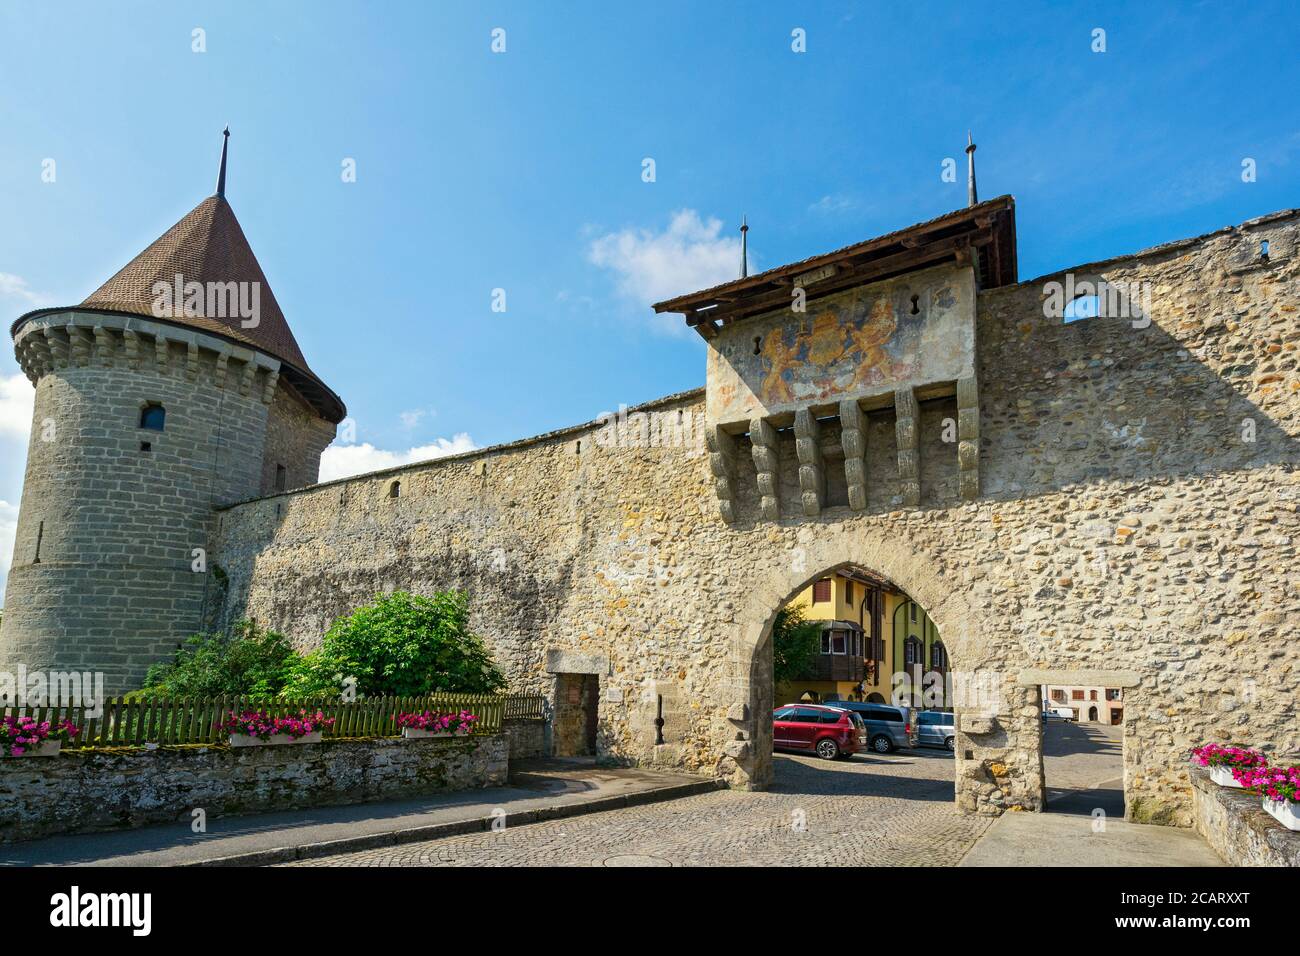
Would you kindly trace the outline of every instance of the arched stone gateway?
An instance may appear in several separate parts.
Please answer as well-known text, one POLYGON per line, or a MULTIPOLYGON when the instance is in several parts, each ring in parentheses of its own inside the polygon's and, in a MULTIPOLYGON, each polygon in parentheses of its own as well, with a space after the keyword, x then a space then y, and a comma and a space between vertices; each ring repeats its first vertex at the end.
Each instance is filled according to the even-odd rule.
POLYGON ((959 690, 954 709, 957 721, 956 766, 958 807, 967 811, 996 814, 1011 806, 1034 810, 1043 806, 1043 777, 1037 686, 1024 686, 1006 665, 1016 663, 987 641, 981 646, 981 635, 993 635, 993 628, 983 620, 978 605, 968 601, 955 582, 938 571, 939 557, 921 552, 886 528, 856 527, 852 529, 822 530, 806 547, 774 548, 738 615, 732 657, 735 669, 734 700, 729 715, 739 738, 726 746, 718 770, 735 787, 764 789, 772 780, 772 720, 773 697, 771 633, 777 611, 812 581, 845 566, 863 567, 887 579, 924 607, 943 635, 959 690))

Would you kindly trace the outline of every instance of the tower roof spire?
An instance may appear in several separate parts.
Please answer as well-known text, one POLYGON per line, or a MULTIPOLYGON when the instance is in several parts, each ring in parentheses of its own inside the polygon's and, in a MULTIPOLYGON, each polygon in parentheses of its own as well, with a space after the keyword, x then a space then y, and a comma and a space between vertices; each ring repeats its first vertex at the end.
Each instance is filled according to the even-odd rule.
POLYGON ((965 150, 968 157, 968 206, 974 206, 978 204, 976 181, 974 154, 977 147, 973 142, 969 128, 968 130, 968 144, 965 150))
POLYGON ((740 278, 746 278, 748 273, 747 252, 747 235, 748 229, 746 216, 742 213, 742 224, 740 228, 741 236, 741 257, 740 278))
POLYGON ((230 134, 228 124, 223 131, 223 142, 220 160, 219 170, 215 194, 218 197, 224 198, 225 191, 227 164, 228 142, 230 134))

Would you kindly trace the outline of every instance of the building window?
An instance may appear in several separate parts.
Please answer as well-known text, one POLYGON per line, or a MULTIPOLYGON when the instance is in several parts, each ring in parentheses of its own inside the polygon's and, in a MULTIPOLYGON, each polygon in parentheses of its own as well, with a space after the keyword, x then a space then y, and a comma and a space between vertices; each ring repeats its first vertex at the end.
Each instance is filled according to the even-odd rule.
POLYGON ((1121 692, 1119 689, 1106 689, 1106 700, 1111 701, 1119 701, 1122 699, 1121 692))
POLYGON ((813 603, 825 603, 831 601, 832 589, 831 591, 832 584, 831 579, 828 578, 815 581, 813 592, 813 603))
POLYGON ((875 661, 883 662, 884 658, 884 641, 882 636, 876 635, 871 640, 871 658, 875 661))
POLYGON ((160 403, 148 403, 142 408, 140 417, 139 428, 163 432, 165 423, 165 409, 160 403))
POLYGON ((942 643, 937 642, 931 646, 931 669, 936 670, 944 670, 947 666, 947 662, 946 651, 942 643))
POLYGON ((284 491, 287 487, 287 470, 284 465, 276 464, 275 487, 276 491, 284 491))
POLYGON ((845 601, 846 605, 852 607, 854 598, 853 581, 845 579, 845 601))
POLYGON ((1078 701, 1084 700, 1084 694, 1083 690, 1071 690, 1071 699, 1078 701))
POLYGON ((396 499, 396 498, 400 497, 401 489, 401 484, 400 480, 395 480, 390 483, 388 490, 388 497, 396 499))
POLYGON ((1098 694, 1096 690, 1092 690, 1089 692, 1090 696, 1090 700, 1094 701, 1098 701, 1098 694))
POLYGON ((904 663, 907 665, 916 665, 921 663, 922 657, 922 646, 920 640, 914 637, 908 637, 904 642, 904 663))
POLYGON ((909 615, 911 623, 916 623, 918 620, 918 612, 916 602, 909 602, 909 615))
POLYGON ((828 656, 831 652, 831 636, 829 630, 823 630, 821 634, 821 653, 828 656))
POLYGON ((1063 703, 1065 700, 1065 693, 1063 689, 1056 688, 1051 690, 1050 695, 1052 700, 1063 703))
POLYGON ((831 652, 835 655, 845 655, 847 652, 847 641, 846 632, 841 630, 831 631, 831 652))

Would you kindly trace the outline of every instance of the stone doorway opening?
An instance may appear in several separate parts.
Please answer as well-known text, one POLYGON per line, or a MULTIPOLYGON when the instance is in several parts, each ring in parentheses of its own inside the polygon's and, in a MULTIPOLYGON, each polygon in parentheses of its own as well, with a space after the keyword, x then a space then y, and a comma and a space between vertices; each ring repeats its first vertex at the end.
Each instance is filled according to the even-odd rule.
POLYGON ((553 733, 554 755, 558 757, 579 756, 593 756, 597 754, 599 718, 599 678, 597 674, 579 673, 557 673, 553 733))
POLYGON ((1054 813, 1090 816, 1097 820, 1125 818, 1127 808, 1124 787, 1124 731, 1122 725, 1122 687, 1106 686, 1107 675, 1093 672, 1060 672, 1058 681, 1039 685, 1042 712, 1041 729, 1045 810, 1054 813))

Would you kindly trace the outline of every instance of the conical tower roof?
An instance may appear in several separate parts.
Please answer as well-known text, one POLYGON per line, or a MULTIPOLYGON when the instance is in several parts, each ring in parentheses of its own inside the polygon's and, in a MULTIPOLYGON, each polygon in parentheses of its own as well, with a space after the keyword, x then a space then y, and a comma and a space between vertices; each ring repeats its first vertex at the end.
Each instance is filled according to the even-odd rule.
POLYGON ((256 327, 243 328, 241 316, 189 315, 177 305, 171 321, 235 339, 308 371, 308 365, 229 203, 221 196, 211 196, 200 203, 81 303, 84 308, 156 316, 154 284, 161 282, 173 287, 180 275, 184 283, 256 283, 259 290, 259 313, 256 327))
MULTIPOLYGON (((204 200, 77 306, 81 310, 145 316, 159 322, 199 329, 257 349, 280 360, 284 380, 292 384, 328 421, 339 422, 347 412, 341 400, 311 371, 225 194, 228 129, 225 134, 216 194, 204 200), (182 286, 196 281, 206 290, 209 283, 238 283, 257 284, 257 324, 245 328, 245 316, 208 314, 207 295, 200 309, 187 309, 182 286), (179 280, 182 285, 170 310, 159 315, 155 285, 161 283, 175 290, 179 280)), ((12 333, 33 316, 68 310, 44 308, 25 314, 14 323, 12 333)), ((227 310, 218 307, 214 296, 212 313, 227 310)))

